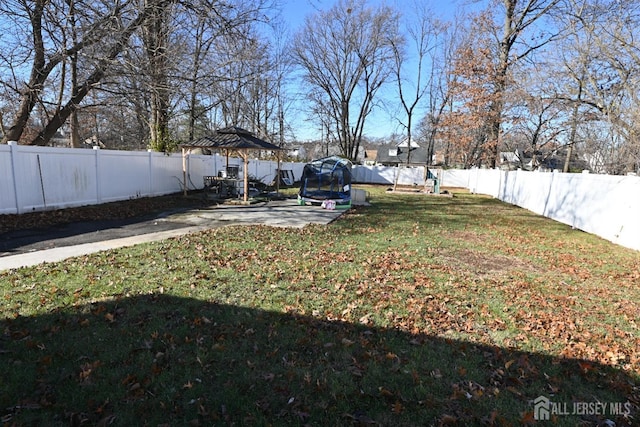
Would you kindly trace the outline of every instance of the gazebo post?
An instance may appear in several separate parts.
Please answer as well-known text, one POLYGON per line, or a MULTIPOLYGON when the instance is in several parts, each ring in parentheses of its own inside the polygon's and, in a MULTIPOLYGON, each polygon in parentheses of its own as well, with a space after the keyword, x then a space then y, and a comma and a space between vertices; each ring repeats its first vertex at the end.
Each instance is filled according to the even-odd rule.
POLYGON ((248 151, 240 151, 242 158, 243 156, 244 164, 244 172, 243 170, 244 178, 244 190, 243 201, 246 202, 248 201, 248 192, 249 188, 248 181, 248 151))
POLYGON ((280 151, 278 151, 277 154, 277 165, 276 184, 276 195, 279 195, 280 185, 281 164, 281 162, 280 151))

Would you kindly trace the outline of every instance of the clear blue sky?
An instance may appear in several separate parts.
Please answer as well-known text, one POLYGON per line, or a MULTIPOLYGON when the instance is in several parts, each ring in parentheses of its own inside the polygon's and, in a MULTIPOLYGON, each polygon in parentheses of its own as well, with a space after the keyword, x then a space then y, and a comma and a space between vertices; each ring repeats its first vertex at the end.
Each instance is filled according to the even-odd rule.
MULTIPOLYGON (((304 17, 309 14, 312 14, 320 10, 324 11, 330 9, 338 0, 281 0, 283 5, 283 14, 288 23, 294 31, 304 22, 304 17)), ((451 18, 455 12, 456 8, 471 3, 471 0, 420 0, 427 2, 436 13, 446 19, 451 18)), ((414 0, 367 0, 370 5, 383 4, 387 4, 395 7, 403 13, 411 12, 408 9, 414 0)))
MULTIPOLYGON (((305 16, 330 9, 339 0, 281 0, 283 11, 283 17, 291 32, 296 33, 304 23, 305 16)), ((376 111, 368 117, 365 126, 365 135, 372 137, 384 137, 396 132, 400 132, 398 121, 387 112, 381 111, 376 111)), ((437 16, 444 20, 451 20, 459 8, 466 8, 471 4, 475 9, 485 4, 487 0, 419 0, 427 3, 437 16)), ((403 14, 411 14, 411 6, 415 0, 368 0, 369 5, 387 4, 395 7, 403 14)), ((319 132, 309 123, 302 122, 297 125, 296 135, 301 141, 320 138, 319 132)), ((300 117, 301 122, 305 117, 300 117)))

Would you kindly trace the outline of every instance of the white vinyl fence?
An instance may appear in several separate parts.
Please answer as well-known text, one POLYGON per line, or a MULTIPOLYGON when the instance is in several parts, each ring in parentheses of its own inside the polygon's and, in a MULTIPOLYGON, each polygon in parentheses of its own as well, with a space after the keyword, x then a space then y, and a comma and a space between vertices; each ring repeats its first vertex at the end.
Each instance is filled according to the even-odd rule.
MULTIPOLYGON (((397 181, 398 185, 415 185, 419 186, 425 184, 425 176, 426 172, 424 167, 400 168, 384 166, 364 166, 358 165, 353 167, 353 182, 360 183, 390 185, 394 184, 396 179, 396 175, 399 174, 397 181)), ((430 168, 431 173, 437 176, 441 176, 442 181, 440 186, 469 188, 469 170, 445 170, 434 168, 430 168)))
MULTIPOLYGON (((625 247, 640 251, 640 177, 591 174, 568 174, 556 172, 551 173, 520 171, 503 171, 495 169, 473 169, 469 170, 443 170, 439 173, 442 178, 441 187, 461 187, 469 189, 472 193, 485 194, 598 236, 625 247)), ((354 170, 354 182, 393 185, 397 168, 374 166, 356 166, 354 170)), ((420 184, 424 182, 424 168, 401 169, 398 183, 404 185, 420 184)))
MULTIPOLYGON (((20 146, 14 143, 7 145, 0 144, 0 215, 95 204, 181 192, 183 187, 182 158, 180 154, 166 155, 161 153, 20 146)), ((475 193, 488 195, 567 224, 632 249, 640 250, 640 178, 632 176, 616 176, 589 174, 573 174, 473 169, 471 170, 440 170, 441 187, 464 187, 475 193)), ((188 189, 202 189, 204 175, 217 175, 226 166, 226 157, 218 155, 191 155, 186 156, 187 183, 188 189)), ((353 182, 389 185, 394 183, 398 169, 393 167, 367 166, 354 166, 353 171, 353 182)), ((278 166, 276 161, 249 160, 247 174, 268 183, 273 181, 278 166)), ((404 185, 424 185, 424 168, 400 169, 398 183, 404 185)), ((295 179, 300 179, 305 164, 283 162, 280 168, 293 170, 295 179)), ((239 158, 230 158, 230 165, 245 167, 239 158)))
MULTIPOLYGON (((166 155, 162 153, 41 147, 11 144, 0 144, 0 214, 11 214, 104 203, 148 196, 156 196, 180 192, 183 188, 182 154, 166 155)), ((204 175, 215 175, 226 166, 226 157, 218 155, 188 155, 186 159, 188 189, 202 189, 204 175)), ((278 162, 250 160, 248 166, 248 174, 269 183, 274 179, 278 162)), ((296 178, 300 178, 304 164, 294 163, 281 163, 281 169, 293 169, 296 178)), ((244 165, 240 159, 230 158, 230 165, 238 165, 242 171, 244 165)))
POLYGON ((468 170, 469 180, 468 188, 475 193, 489 195, 547 217, 629 248, 640 250, 640 177, 591 174, 572 174, 555 172, 551 173, 520 171, 479 170, 468 170))

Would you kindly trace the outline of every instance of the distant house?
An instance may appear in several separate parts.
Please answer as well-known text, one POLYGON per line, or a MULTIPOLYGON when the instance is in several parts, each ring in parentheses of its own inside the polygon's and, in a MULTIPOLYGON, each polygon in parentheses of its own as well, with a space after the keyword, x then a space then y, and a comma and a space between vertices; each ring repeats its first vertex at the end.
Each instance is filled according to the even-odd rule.
MULTIPOLYGON (((61 130, 57 131, 51 138, 49 144, 54 147, 67 148, 72 148, 73 146, 70 135, 61 130)), ((102 148, 106 148, 106 146, 95 134, 83 140, 79 148, 91 148, 96 146, 102 148)))
POLYGON ((416 148, 420 148, 420 145, 413 139, 405 138, 395 145, 398 147, 403 148, 412 148, 412 149, 416 148))
POLYGON ((387 166, 397 166, 401 165, 408 166, 423 166, 429 163, 427 149, 421 147, 413 140, 410 141, 406 138, 397 144, 385 145, 381 146, 377 151, 376 164, 387 166))
POLYGON ((306 149, 303 145, 299 145, 294 147, 287 149, 286 154, 288 157, 293 159, 300 160, 306 160, 307 156, 307 147, 306 149))
POLYGON ((68 135, 66 135, 63 131, 59 130, 50 138, 49 145, 53 147, 60 147, 65 148, 72 147, 72 144, 70 139, 68 135))
POLYGON ((93 135, 88 138, 87 138, 83 141, 83 145, 86 146, 91 147, 95 147, 106 148, 106 145, 95 135, 93 135))
POLYGON ((527 158, 516 148, 514 151, 500 152, 499 155, 499 164, 501 169, 506 170, 514 170, 519 169, 526 168, 526 164, 531 162, 532 158, 531 157, 527 158))
POLYGON ((377 150, 376 164, 387 166, 396 166, 400 165, 409 166, 425 166, 428 162, 428 154, 426 149, 422 148, 412 148, 412 149, 395 146, 383 146, 377 150))
MULTIPOLYGON (((557 149, 544 153, 540 151, 530 152, 532 151, 520 151, 516 149, 512 152, 501 152, 499 156, 500 164, 500 168, 504 170, 513 170, 520 169, 532 171, 536 170, 544 172, 558 170, 563 170, 566 159, 566 150, 562 149, 557 149)), ((571 159, 569 166, 570 171, 581 171, 591 169, 587 162, 578 158, 574 154, 571 159)))
POLYGON ((368 166, 372 166, 375 165, 378 151, 377 149, 365 149, 364 156, 364 161, 363 163, 368 166))

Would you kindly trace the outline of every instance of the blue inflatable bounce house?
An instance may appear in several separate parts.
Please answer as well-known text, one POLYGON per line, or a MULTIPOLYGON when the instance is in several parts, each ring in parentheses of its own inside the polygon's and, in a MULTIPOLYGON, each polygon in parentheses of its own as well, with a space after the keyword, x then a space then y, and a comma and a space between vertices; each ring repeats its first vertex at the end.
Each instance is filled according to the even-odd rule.
POLYGON ((326 208, 330 209, 341 208, 349 208, 351 205, 351 175, 352 163, 347 159, 336 156, 331 156, 319 159, 306 164, 303 170, 298 198, 298 205, 321 205, 326 208))

